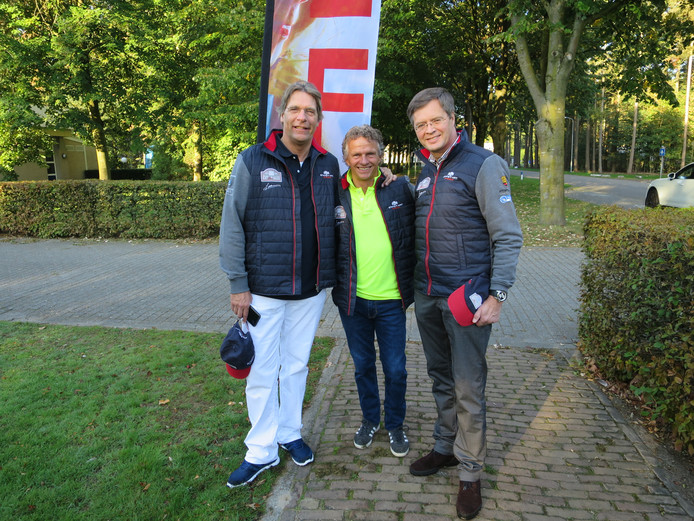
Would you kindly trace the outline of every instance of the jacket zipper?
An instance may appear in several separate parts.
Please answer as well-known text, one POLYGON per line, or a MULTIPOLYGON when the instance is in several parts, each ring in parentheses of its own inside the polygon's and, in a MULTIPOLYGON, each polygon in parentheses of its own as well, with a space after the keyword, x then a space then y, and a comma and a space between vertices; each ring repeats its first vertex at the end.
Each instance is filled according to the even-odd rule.
POLYGON ((429 212, 427 216, 425 230, 425 241, 426 245, 425 262, 425 269, 427 277, 427 295, 431 295, 432 280, 429 263, 430 256, 429 233, 429 225, 431 216, 433 212, 437 180, 438 180, 441 165, 438 165, 432 189, 432 193, 429 212))

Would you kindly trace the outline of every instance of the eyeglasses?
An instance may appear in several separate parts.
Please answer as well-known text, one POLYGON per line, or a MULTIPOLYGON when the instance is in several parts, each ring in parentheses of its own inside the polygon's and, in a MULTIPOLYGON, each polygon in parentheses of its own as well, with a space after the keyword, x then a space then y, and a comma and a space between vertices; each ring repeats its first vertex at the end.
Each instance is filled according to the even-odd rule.
POLYGON ((297 116, 301 113, 302 109, 306 118, 315 118, 317 114, 316 110, 312 108, 304 108, 295 106, 286 107, 286 111, 293 116, 297 116))
POLYGON ((449 119, 448 117, 438 117, 426 122, 421 122, 414 125, 414 129, 417 134, 424 132, 428 129, 430 125, 436 129, 440 127, 443 123, 449 119))

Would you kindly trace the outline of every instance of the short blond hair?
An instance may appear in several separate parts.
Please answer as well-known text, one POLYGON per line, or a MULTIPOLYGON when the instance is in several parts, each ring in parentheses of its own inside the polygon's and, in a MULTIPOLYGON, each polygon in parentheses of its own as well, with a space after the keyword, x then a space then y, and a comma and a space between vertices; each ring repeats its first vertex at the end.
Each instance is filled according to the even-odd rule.
POLYGON ((379 157, 383 157, 385 145, 384 146, 382 133, 377 129, 374 128, 369 125, 361 125, 355 126, 349 129, 344 138, 342 144, 343 158, 347 160, 348 152, 348 146, 350 142, 361 137, 366 139, 376 144, 378 148, 379 157))

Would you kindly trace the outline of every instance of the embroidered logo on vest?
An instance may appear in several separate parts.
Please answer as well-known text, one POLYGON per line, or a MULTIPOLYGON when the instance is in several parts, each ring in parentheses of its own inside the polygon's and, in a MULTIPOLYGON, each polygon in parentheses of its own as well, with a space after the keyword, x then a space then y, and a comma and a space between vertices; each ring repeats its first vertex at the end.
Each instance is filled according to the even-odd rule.
POLYGON ((260 172, 260 178, 261 182, 282 182, 282 173, 274 168, 269 168, 260 172))

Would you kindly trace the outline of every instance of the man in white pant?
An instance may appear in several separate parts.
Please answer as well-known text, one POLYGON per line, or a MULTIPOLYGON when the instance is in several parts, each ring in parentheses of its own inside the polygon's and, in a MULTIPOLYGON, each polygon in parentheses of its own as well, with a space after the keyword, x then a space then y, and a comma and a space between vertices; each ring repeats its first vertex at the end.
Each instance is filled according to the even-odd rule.
POLYGON ((252 482, 261 472, 279 463, 278 446, 289 452, 294 462, 302 467, 314 460, 312 449, 301 439, 302 407, 308 371, 307 363, 325 299, 325 288, 335 285, 335 242, 334 227, 335 193, 339 172, 338 160, 312 139, 322 117, 321 94, 311 83, 300 81, 289 86, 284 93, 279 111, 283 130, 273 130, 266 141, 246 149, 236 160, 226 192, 220 230, 220 265, 230 280, 232 312, 246 321, 251 303, 261 316, 259 322, 250 328, 255 350, 255 360, 247 377, 246 398, 251 428, 245 440, 247 451, 243 462, 229 477, 227 484, 231 488, 252 482))

